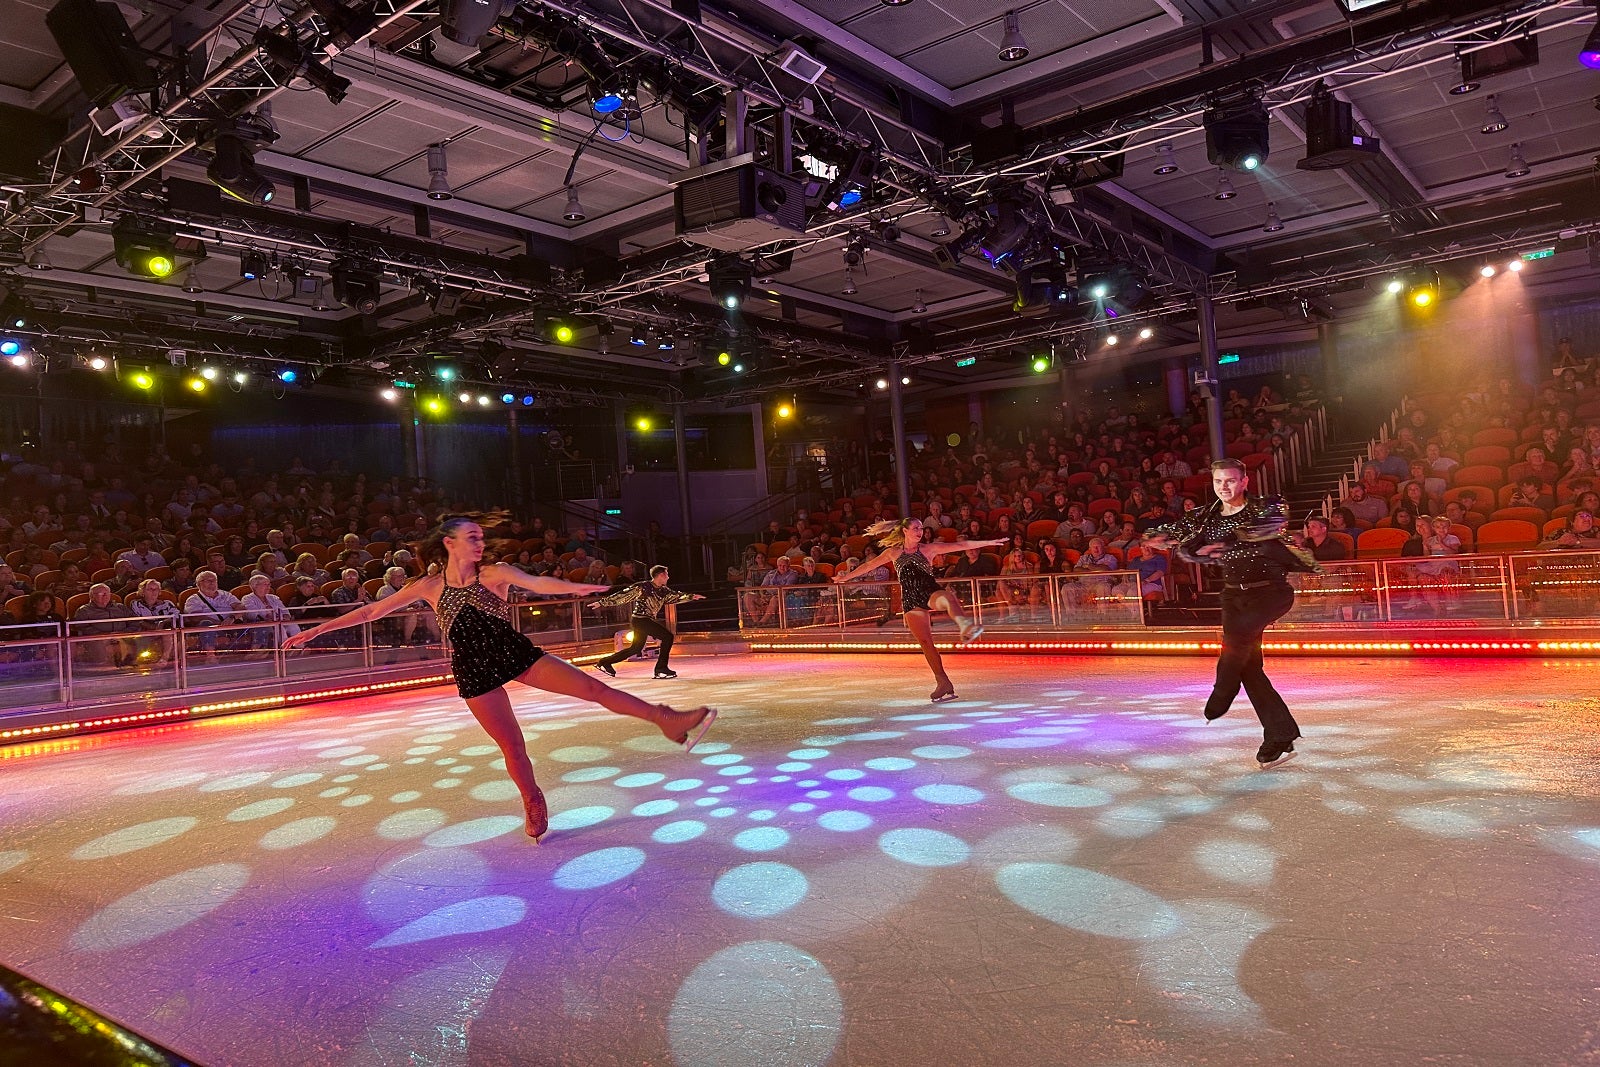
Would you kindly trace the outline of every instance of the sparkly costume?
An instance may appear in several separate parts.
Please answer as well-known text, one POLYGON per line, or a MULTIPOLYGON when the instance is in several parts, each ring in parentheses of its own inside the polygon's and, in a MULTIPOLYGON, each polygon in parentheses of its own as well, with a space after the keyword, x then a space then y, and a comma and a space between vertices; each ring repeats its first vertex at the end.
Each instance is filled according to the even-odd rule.
POLYGON ((471 585, 464 587, 445 586, 438 599, 437 613, 441 629, 451 644, 451 662, 460 695, 469 699, 488 693, 521 675, 545 653, 515 628, 508 603, 475 580, 471 585))
POLYGON ((1167 535, 1177 543, 1177 554, 1186 561, 1222 567, 1224 580, 1222 595, 1222 648, 1217 667, 1215 685, 1204 710, 1208 721, 1226 714, 1242 684, 1263 726, 1266 743, 1288 744, 1301 735, 1296 721, 1264 672, 1261 642, 1264 629, 1292 609, 1295 593, 1285 577, 1289 572, 1321 569, 1310 554, 1292 547, 1282 535, 1288 511, 1281 498, 1246 496, 1242 510, 1224 515, 1220 500, 1150 532, 1167 535), (1214 556, 1195 555, 1196 550, 1210 544, 1223 544, 1223 552, 1214 556))
POLYGON ((669 657, 676 636, 657 618, 666 605, 690 600, 694 595, 655 585, 654 581, 645 581, 628 586, 608 594, 595 602, 596 606, 610 606, 631 602, 632 608, 629 623, 633 635, 630 644, 595 664, 609 666, 637 655, 643 648, 648 638, 653 637, 660 641, 655 671, 659 674, 670 670, 669 657))
POLYGON ((929 610, 929 601, 932 595, 942 591, 927 559, 919 550, 903 551, 895 561, 895 567, 901 588, 902 611, 929 610))

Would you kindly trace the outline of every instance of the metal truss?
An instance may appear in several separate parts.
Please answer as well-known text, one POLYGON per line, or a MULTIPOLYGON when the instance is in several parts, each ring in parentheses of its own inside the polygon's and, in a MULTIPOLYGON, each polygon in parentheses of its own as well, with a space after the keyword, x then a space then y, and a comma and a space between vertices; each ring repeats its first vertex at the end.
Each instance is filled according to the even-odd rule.
MULTIPOLYGON (((71 132, 45 162, 48 176, 44 184, 10 187, 16 193, 0 218, 0 240, 26 254, 65 229, 92 220, 94 211, 118 209, 156 171, 204 143, 219 120, 245 114, 289 87, 263 56, 254 35, 261 26, 262 9, 251 0, 237 0, 210 29, 199 35, 179 65, 214 43, 236 42, 236 48, 213 63, 192 87, 171 81, 151 95, 150 111, 107 142, 91 122, 71 132), (84 185, 77 176, 93 171, 96 179, 84 185)), ((431 0, 378 0, 375 20, 358 41, 431 0)), ((285 18, 290 27, 308 23, 316 12, 306 5, 285 18)))

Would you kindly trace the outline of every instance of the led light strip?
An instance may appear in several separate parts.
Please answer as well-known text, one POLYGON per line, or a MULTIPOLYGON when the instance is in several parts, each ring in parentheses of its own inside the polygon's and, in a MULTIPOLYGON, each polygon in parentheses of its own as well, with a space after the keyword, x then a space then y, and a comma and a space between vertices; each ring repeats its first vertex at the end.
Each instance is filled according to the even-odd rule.
MULTIPOLYGON (((1457 641, 1396 641, 1299 641, 1263 642, 1264 652, 1360 653, 1475 653, 1600 652, 1600 641, 1500 640, 1457 641)), ((1215 652, 1221 650, 1220 642, 1101 641, 1059 642, 1033 641, 985 641, 975 644, 935 643, 940 651, 1100 652, 1113 654, 1127 652, 1215 652)), ((920 652, 920 646, 910 642, 764 642, 750 642, 751 652, 920 652)))
POLYGON ((328 699, 443 684, 452 680, 453 674, 445 674, 286 695, 280 694, 178 708, 0 730, 0 743, 52 737, 62 737, 104 729, 162 723, 235 711, 260 710, 328 699))

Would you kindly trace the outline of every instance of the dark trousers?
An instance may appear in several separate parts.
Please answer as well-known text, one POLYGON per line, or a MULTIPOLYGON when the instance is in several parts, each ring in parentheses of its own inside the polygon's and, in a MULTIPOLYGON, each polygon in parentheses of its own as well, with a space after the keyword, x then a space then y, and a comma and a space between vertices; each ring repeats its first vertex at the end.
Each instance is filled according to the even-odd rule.
POLYGON ((1206 719, 1216 719, 1226 712, 1243 686, 1263 727, 1265 741, 1290 741, 1300 736, 1299 728, 1283 699, 1275 689, 1264 671, 1261 643, 1264 630, 1293 607, 1295 593, 1287 583, 1276 584, 1256 589, 1224 589, 1222 596, 1222 649, 1216 669, 1216 682, 1205 708, 1206 719))
POLYGON ((634 616, 628 622, 633 635, 632 641, 628 647, 601 660, 600 663, 613 664, 630 658, 638 654, 650 636, 659 639, 659 651, 655 667, 656 671, 668 670, 668 658, 675 638, 672 631, 659 621, 643 616, 634 616))

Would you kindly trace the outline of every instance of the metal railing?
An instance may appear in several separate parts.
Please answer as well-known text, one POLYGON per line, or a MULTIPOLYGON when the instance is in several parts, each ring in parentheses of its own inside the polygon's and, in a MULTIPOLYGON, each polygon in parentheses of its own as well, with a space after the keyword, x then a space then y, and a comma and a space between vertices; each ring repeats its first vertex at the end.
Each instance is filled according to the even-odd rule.
MULTIPOLYGON (((418 673, 419 667, 448 671, 448 652, 433 611, 421 603, 375 621, 321 635, 302 650, 283 652, 281 642, 304 623, 312 624, 356 605, 288 608, 281 619, 237 619, 213 626, 197 625, 195 616, 135 617, 110 621, 70 621, 64 624, 35 624, 0 626, 0 722, 8 714, 156 699, 202 690, 212 700, 240 691, 274 684, 324 678, 346 686, 418 673)), ((567 646, 613 641, 616 633, 627 628, 625 607, 585 611, 583 598, 527 598, 511 605, 516 626, 538 645, 567 646)))
MULTIPOLYGON (((1408 557, 1324 563, 1322 574, 1291 574, 1296 604, 1280 623, 1293 626, 1347 626, 1369 624, 1575 623, 1600 625, 1600 551, 1545 551, 1507 554, 1485 553, 1438 557, 1408 557)), ((1130 628, 1144 626, 1141 601, 1161 595, 1141 585, 1137 571, 942 580, 940 584, 988 629, 1005 630, 1130 628)), ((860 582, 838 584, 739 589, 739 623, 742 632, 858 629, 892 622, 902 608, 897 582, 860 582)))
MULTIPOLYGON (((1034 630, 1044 628, 1124 628, 1144 625, 1140 577, 1134 570, 1047 575, 1007 575, 998 577, 941 579, 940 586, 960 603, 962 610, 990 629, 1034 630)), ((738 590, 739 620, 742 632, 864 628, 880 626, 894 619, 901 609, 900 588, 897 582, 852 581, 847 583, 746 588, 738 590)))

